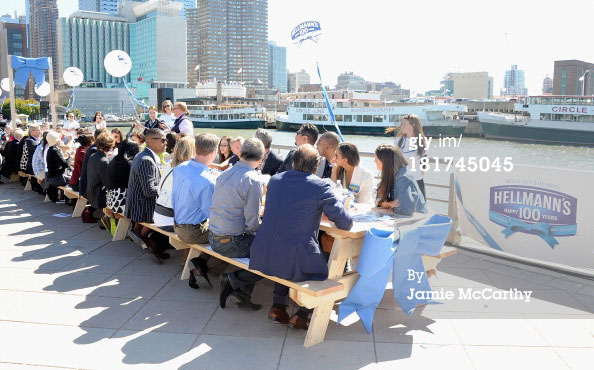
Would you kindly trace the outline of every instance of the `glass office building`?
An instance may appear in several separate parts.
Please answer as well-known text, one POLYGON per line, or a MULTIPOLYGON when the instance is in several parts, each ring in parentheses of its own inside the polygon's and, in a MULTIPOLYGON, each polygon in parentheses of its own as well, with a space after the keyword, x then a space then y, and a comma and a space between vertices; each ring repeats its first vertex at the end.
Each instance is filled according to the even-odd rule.
POLYGON ((286 56, 286 47, 277 46, 276 43, 271 41, 268 46, 269 50, 268 77, 268 87, 272 88, 276 88, 279 92, 283 93, 287 92, 287 81, 286 56))

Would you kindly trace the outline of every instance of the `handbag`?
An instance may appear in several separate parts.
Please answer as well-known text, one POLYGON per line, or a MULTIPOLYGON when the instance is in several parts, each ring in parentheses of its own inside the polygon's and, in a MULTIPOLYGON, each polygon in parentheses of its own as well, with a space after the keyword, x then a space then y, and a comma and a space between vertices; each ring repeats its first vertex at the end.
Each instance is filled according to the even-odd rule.
POLYGON ((56 176, 49 179, 49 186, 55 187, 64 186, 67 184, 66 180, 63 175, 58 175, 60 176, 56 176))

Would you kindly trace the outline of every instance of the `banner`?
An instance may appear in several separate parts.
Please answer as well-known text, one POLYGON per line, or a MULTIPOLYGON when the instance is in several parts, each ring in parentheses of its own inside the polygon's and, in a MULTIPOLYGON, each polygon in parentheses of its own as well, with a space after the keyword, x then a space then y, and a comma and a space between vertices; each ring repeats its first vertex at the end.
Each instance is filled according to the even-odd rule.
POLYGON ((594 274, 594 192, 591 187, 594 182, 594 172, 530 166, 515 165, 512 172, 463 172, 456 169, 455 180, 458 212, 462 234, 470 237, 484 244, 484 249, 498 250, 509 255, 532 259, 537 261, 563 265, 572 268, 586 269, 594 274))

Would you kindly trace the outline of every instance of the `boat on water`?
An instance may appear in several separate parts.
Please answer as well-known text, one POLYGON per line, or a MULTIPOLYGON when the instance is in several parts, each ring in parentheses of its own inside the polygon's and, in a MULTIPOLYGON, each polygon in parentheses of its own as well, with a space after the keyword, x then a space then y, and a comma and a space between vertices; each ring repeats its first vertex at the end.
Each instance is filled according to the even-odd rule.
MULTIPOLYGON (((419 103, 399 103, 388 105, 366 103, 355 99, 338 99, 330 101, 337 123, 342 133, 347 134, 378 135, 384 135, 386 128, 400 125, 402 117, 409 114, 415 114, 421 118, 424 132, 426 136, 460 136, 466 128, 467 121, 461 119, 461 114, 467 111, 467 107, 463 105, 449 104, 437 104, 425 102, 419 103)), ((325 100, 321 99, 295 99, 289 103, 286 114, 276 114, 276 128, 282 130, 297 131, 302 124, 309 123, 316 125, 321 132, 336 130, 330 119, 325 100)))
POLYGON ((477 112, 485 138, 508 140, 547 143, 594 146, 594 97, 590 96, 532 96, 520 98, 514 106, 515 113, 477 112))
POLYGON ((190 114, 189 118, 192 122, 195 128, 209 128, 232 129, 255 129, 264 127, 265 119, 265 108, 256 105, 238 104, 210 104, 208 105, 188 105, 188 110, 190 114))

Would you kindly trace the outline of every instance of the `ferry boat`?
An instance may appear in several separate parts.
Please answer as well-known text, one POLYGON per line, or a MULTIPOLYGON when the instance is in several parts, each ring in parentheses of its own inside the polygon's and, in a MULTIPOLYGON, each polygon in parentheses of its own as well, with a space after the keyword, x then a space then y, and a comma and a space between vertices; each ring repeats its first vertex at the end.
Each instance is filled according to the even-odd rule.
MULTIPOLYGON (((362 102, 357 102, 356 99, 338 99, 330 101, 338 126, 343 134, 384 135, 387 127, 399 126, 402 117, 409 114, 415 114, 421 118, 423 129, 426 136, 458 136, 463 133, 467 125, 467 121, 460 119, 462 113, 468 111, 465 105, 423 103, 405 103, 389 105, 360 106, 362 102)), ((321 132, 336 130, 330 119, 324 99, 295 99, 289 103, 286 114, 276 114, 276 129, 295 131, 304 123, 310 123, 316 125, 321 132)))
POLYGON ((517 113, 509 114, 486 112, 477 112, 485 138, 547 143, 594 146, 594 97, 590 96, 531 96, 519 99, 514 108, 517 113))
POLYGON ((234 129, 255 129, 264 127, 265 119, 265 108, 259 106, 243 104, 213 104, 209 105, 188 105, 188 109, 190 113, 189 117, 195 128, 211 128, 234 129))

